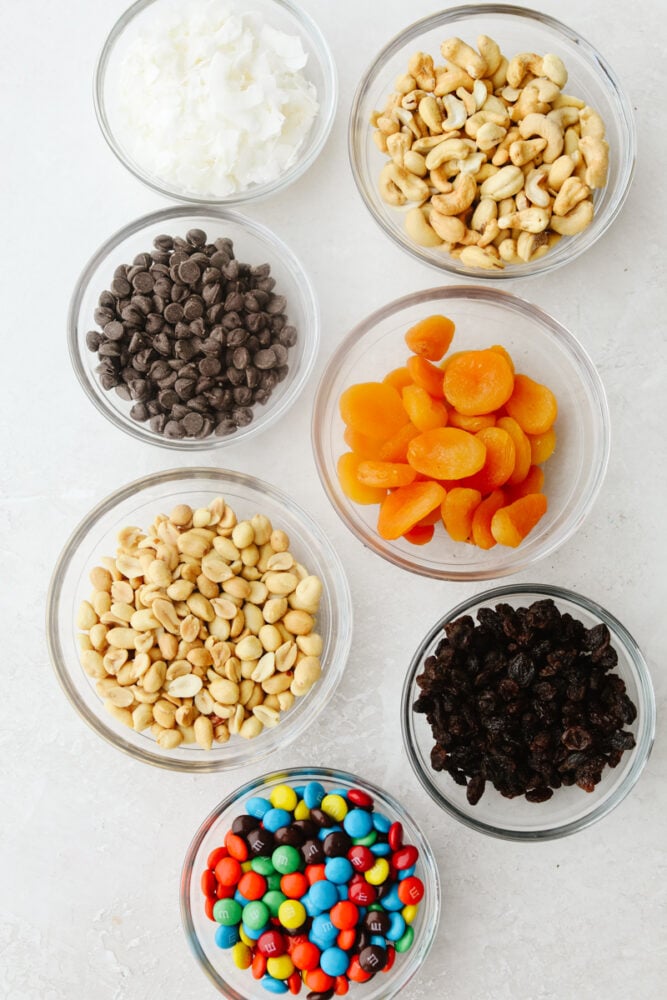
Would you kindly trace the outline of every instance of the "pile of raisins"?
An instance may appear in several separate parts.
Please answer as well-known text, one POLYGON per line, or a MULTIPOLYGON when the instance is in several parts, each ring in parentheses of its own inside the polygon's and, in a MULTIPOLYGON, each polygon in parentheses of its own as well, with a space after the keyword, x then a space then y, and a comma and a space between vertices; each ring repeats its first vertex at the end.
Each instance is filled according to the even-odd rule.
POLYGON ((478 625, 469 614, 448 623, 435 653, 425 660, 423 673, 416 678, 421 694, 412 707, 427 716, 435 741, 430 760, 435 771, 447 771, 458 784, 467 786, 467 801, 474 806, 483 795, 487 780, 505 797, 525 796, 529 802, 545 802, 558 787, 575 785, 590 793, 601 779, 604 768, 617 766, 624 752, 635 746, 634 735, 623 727, 635 720, 637 713, 622 679, 610 670, 619 662, 607 626, 601 623, 590 629, 567 613, 562 614, 550 598, 516 609, 504 603, 477 611, 478 625))

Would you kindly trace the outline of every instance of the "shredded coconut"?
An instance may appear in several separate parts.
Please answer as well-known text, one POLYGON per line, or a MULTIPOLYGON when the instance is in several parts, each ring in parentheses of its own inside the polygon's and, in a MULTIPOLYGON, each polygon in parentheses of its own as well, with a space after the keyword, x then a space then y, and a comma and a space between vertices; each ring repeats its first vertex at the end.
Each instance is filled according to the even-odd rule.
POLYGON ((222 197, 275 180, 294 163, 318 111, 316 87, 301 74, 308 58, 300 38, 272 28, 258 12, 233 12, 222 0, 190 0, 180 6, 160 10, 128 46, 120 65, 118 104, 119 126, 118 139, 142 169, 180 191, 200 196, 222 197))

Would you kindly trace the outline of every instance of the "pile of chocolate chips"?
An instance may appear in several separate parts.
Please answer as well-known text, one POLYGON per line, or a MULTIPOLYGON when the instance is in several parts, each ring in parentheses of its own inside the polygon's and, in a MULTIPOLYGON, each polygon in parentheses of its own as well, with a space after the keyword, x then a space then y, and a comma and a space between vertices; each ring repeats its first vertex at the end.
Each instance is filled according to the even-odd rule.
POLYGON ((297 332, 287 321, 285 296, 275 294, 269 263, 252 266, 235 260, 232 240, 222 238, 209 245, 205 231, 192 228, 183 239, 166 235, 156 237, 153 251, 137 255, 131 265, 117 266, 110 288, 102 292, 93 318, 102 329, 87 332, 86 346, 98 355, 100 364, 95 369, 102 387, 133 403, 130 414, 135 421, 148 422, 152 431, 173 439, 228 435, 252 422, 254 405, 266 403, 276 385, 288 374, 288 349, 296 343, 297 332))
POLYGON ((529 802, 545 802, 560 785, 577 785, 589 793, 601 779, 605 766, 616 767, 625 751, 635 746, 634 736, 623 727, 633 722, 638 714, 621 677, 609 671, 619 662, 606 624, 588 629, 568 613, 562 614, 550 598, 516 609, 504 603, 477 611, 478 625, 467 615, 448 623, 434 655, 425 660, 423 673, 416 678, 421 694, 412 707, 427 716, 435 741, 430 760, 435 771, 447 771, 458 784, 467 785, 467 801, 474 806, 483 795, 487 780, 505 797, 525 796, 529 802))

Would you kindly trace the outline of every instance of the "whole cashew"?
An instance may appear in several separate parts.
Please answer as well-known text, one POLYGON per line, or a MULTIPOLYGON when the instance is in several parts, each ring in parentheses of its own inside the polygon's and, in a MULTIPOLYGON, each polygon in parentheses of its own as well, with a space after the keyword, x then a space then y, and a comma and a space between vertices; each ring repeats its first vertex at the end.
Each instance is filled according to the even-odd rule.
MULTIPOLYGON (((466 114, 468 117, 472 115, 478 110, 476 101, 473 93, 468 91, 462 87, 458 87, 455 95, 462 101, 465 108, 466 114)), ((475 81, 475 83, 480 83, 483 81, 475 81)))
POLYGON ((522 231, 517 238, 517 254, 522 261, 527 262, 532 259, 536 259, 544 255, 549 250, 548 235, 545 231, 536 234, 525 231, 522 231))
POLYGON ((531 207, 508 216, 500 216, 498 219, 498 227, 501 229, 519 229, 531 233, 539 233, 544 231, 548 227, 551 216, 551 212, 545 208, 531 207))
POLYGON ((603 187, 606 183, 608 170, 609 152, 609 145, 605 140, 591 135, 585 135, 580 139, 579 146, 586 165, 585 179, 587 184, 593 189, 603 187))
POLYGON ((553 82, 561 89, 566 83, 568 78, 568 74, 563 62, 557 55, 550 53, 544 56, 542 60, 542 73, 536 75, 543 75, 553 82))
POLYGON ((391 204, 400 206, 407 201, 423 202, 428 198, 430 193, 428 185, 420 178, 412 174, 403 167, 392 162, 385 165, 380 174, 380 193, 383 199, 391 204))
POLYGON ((399 76, 395 79, 394 87, 397 92, 401 94, 407 94, 414 90, 416 86, 416 80, 411 74, 407 73, 399 76))
POLYGON ((543 58, 534 53, 520 53, 510 60, 507 69, 507 81, 510 86, 517 88, 521 87, 528 73, 532 73, 536 77, 546 75, 543 71, 543 58))
POLYGON ((430 217, 430 224, 440 238, 445 242, 456 244, 457 243, 462 243, 466 236, 467 231, 465 223, 456 216, 449 216, 432 209, 430 217))
POLYGON ((547 142, 543 137, 529 140, 519 140, 512 142, 509 148, 509 157, 513 164, 517 166, 522 167, 533 160, 537 155, 545 149, 547 142))
POLYGON ((604 123, 600 115, 589 106, 587 105, 581 109, 579 118, 581 126, 581 133, 582 137, 587 136, 603 139, 605 136, 605 128, 604 123))
POLYGON ((526 87, 537 90, 540 101, 550 104, 557 100, 560 95, 560 89, 553 81, 543 77, 538 77, 530 82, 526 87))
POLYGON ((497 220, 493 219, 485 226, 483 233, 478 240, 477 245, 481 247, 485 247, 494 242, 500 234, 500 229, 497 220))
POLYGON ((424 178, 428 172, 424 157, 414 150, 408 150, 405 154, 403 160, 403 166, 411 173, 424 178))
POLYGON ((387 144, 386 140, 388 137, 383 133, 379 130, 375 129, 372 134, 372 138, 379 151, 382 153, 387 153, 387 144))
POLYGON ((429 179, 434 188, 438 191, 444 194, 450 193, 453 189, 453 185, 449 180, 446 171, 446 164, 429 172, 429 179))
POLYGON ((441 127, 442 131, 449 131, 461 129, 465 123, 467 115, 464 103, 450 93, 443 97, 443 102, 444 108, 447 113, 447 117, 441 121, 441 127))
POLYGON ((551 227, 556 233, 567 236, 574 235, 582 231, 589 225, 593 218, 593 214, 594 210, 592 200, 581 201, 567 216, 552 216, 551 227))
POLYGON ((433 91, 436 81, 433 58, 427 54, 422 52, 418 52, 413 54, 408 63, 408 70, 416 82, 418 87, 426 91, 433 91))
POLYGON ((509 237, 502 240, 497 248, 501 259, 508 263, 519 264, 523 263, 522 259, 518 256, 517 249, 517 241, 514 239, 509 237))
POLYGON ((504 265, 502 261, 492 253, 490 249, 477 246, 465 246, 460 255, 460 259, 466 266, 491 270, 498 270, 503 269, 504 265))
POLYGON ((435 169, 440 166, 448 160, 455 159, 465 159, 474 149, 474 144, 470 140, 458 139, 445 139, 429 152, 426 157, 426 165, 429 170, 435 169))
POLYGON ((475 110, 480 110, 484 105, 488 99, 489 95, 485 82, 481 80, 475 80, 473 87, 472 97, 473 97, 475 105, 475 110))
POLYGON ((475 209, 470 224, 471 228, 481 233, 484 232, 489 222, 498 218, 498 203, 492 199, 488 198, 482 198, 475 209))
POLYGON ((579 111, 575 108, 566 106, 561 108, 550 111, 547 116, 550 120, 555 121, 558 126, 563 130, 568 127, 578 124, 579 120, 579 111))
POLYGON ((575 167, 578 163, 580 136, 574 128, 571 127, 566 129, 564 139, 564 153, 571 156, 575 163, 575 167))
POLYGON ((434 91, 435 96, 444 96, 452 93, 456 91, 458 87, 463 86, 468 90, 472 90, 474 82, 471 76, 463 69, 450 62, 446 62, 446 64, 438 73, 436 77, 436 85, 434 91))
POLYGON ((561 92, 557 96, 552 103, 554 109, 557 109, 561 107, 574 107, 580 110, 586 106, 584 101, 572 95, 565 94, 561 92))
POLYGON ((460 173, 466 173, 470 174, 479 180, 479 173, 485 161, 485 154, 479 151, 464 159, 453 159, 446 161, 439 168, 444 176, 448 177, 452 177, 460 173))
POLYGON ((521 136, 526 139, 536 135, 546 139, 547 143, 543 153, 543 159, 545 163, 552 163, 562 153, 564 138, 563 133, 556 123, 542 114, 531 114, 522 120, 519 126, 521 136))
POLYGON ((491 78, 500 66, 503 57, 499 45, 487 35, 480 35, 477 39, 477 47, 486 65, 486 76, 491 78))
POLYGON ((503 56, 500 64, 497 70, 490 77, 493 90, 496 91, 503 87, 507 81, 507 72, 509 64, 507 58, 503 56))
POLYGON ((554 215, 562 217, 568 215, 577 204, 582 201, 591 197, 591 190, 589 186, 576 177, 570 177, 564 181, 554 201, 553 208, 554 215))
POLYGON ((416 207, 407 212, 405 216, 405 227, 408 234, 418 245, 426 247, 434 247, 438 246, 443 242, 440 237, 428 222, 422 208, 416 207))
POLYGON ((468 118, 465 123, 464 130, 467 135, 476 139, 479 130, 482 126, 489 123, 497 125, 506 129, 509 124, 509 116, 506 114, 499 114, 494 111, 490 111, 485 107, 468 118))
POLYGON ((422 154, 427 153, 446 139, 459 137, 460 133, 456 132, 431 136, 425 136, 415 140, 411 147, 414 151, 422 154))
POLYGON ((486 122, 479 128, 476 138, 478 148, 484 152, 491 150, 504 138, 507 133, 507 129, 492 122, 486 122))
POLYGON ((431 200, 431 204, 436 211, 449 216, 457 215, 469 208, 477 194, 477 184, 471 174, 461 173, 455 178, 452 193, 434 195, 431 200))
POLYGON ((521 168, 513 165, 507 165, 483 182, 480 189, 481 198, 488 197, 498 201, 504 198, 516 195, 524 187, 524 176, 521 168))
POLYGON ((526 178, 525 187, 525 193, 527 197, 532 204, 545 209, 549 206, 551 199, 548 192, 545 187, 549 173, 549 167, 544 165, 530 171, 526 178))
POLYGON ((505 137, 499 145, 491 160, 492 164, 500 167, 506 164, 510 156, 509 151, 512 143, 520 139, 520 134, 518 128, 511 127, 508 131, 505 137))
POLYGON ((442 115, 440 108, 436 99, 431 94, 421 98, 418 107, 419 115, 432 133, 439 134, 443 132, 442 115))
POLYGON ((462 68, 474 79, 482 79, 487 73, 487 66, 485 60, 471 47, 457 37, 452 37, 442 42, 440 49, 443 58, 462 68))
POLYGON ((376 125, 380 132, 386 135, 394 134, 400 130, 400 125, 398 121, 387 116, 380 116, 377 120, 376 125))
POLYGON ((519 122, 530 114, 538 113, 543 114, 550 110, 550 105, 541 99, 537 90, 529 85, 522 90, 518 99, 511 109, 510 114, 512 121, 519 122))
POLYGON ((399 132, 386 137, 386 144, 387 150, 395 164, 402 167, 405 155, 409 151, 411 143, 411 138, 407 133, 399 132))
POLYGON ((571 176, 575 169, 575 165, 572 158, 566 154, 561 156, 552 163, 549 170, 547 181, 547 187, 552 191, 559 191, 566 179, 571 176))
POLYGON ((425 91, 418 89, 414 89, 403 96, 400 102, 400 106, 406 110, 413 112, 417 110, 420 101, 427 96, 425 91))

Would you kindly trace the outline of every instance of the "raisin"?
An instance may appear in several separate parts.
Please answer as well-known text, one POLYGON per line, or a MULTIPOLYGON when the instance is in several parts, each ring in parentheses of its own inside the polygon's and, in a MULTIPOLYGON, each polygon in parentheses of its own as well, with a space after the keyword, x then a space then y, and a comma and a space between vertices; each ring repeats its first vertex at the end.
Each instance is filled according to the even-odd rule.
POLYGON ((468 783, 466 795, 468 803, 473 806, 477 804, 481 798, 484 792, 486 783, 484 778, 477 774, 476 776, 472 777, 468 783))

